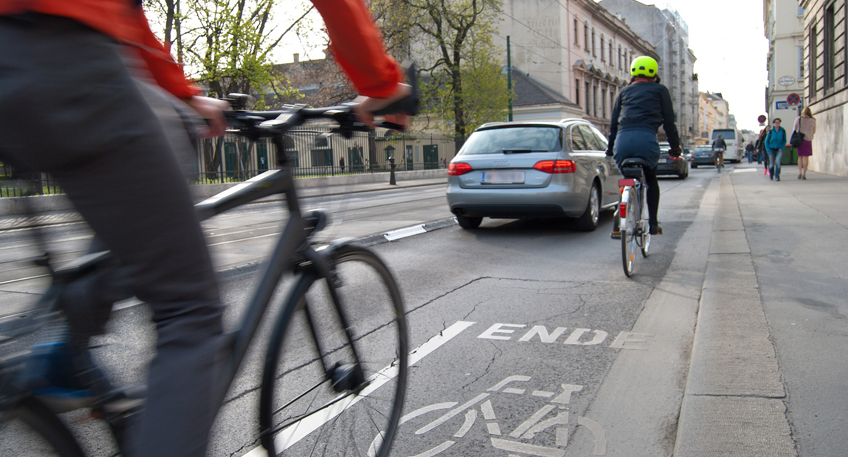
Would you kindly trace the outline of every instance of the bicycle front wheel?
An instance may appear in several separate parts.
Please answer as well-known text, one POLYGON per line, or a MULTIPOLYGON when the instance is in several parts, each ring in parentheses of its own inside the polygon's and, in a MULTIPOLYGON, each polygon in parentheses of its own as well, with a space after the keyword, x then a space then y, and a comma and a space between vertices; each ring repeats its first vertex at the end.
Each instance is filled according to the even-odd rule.
POLYGON ((0 411, 0 455, 7 456, 60 457, 85 457, 77 442, 69 430, 65 426, 44 404, 32 397, 26 397, 17 401, 16 405, 9 409, 0 411))
POLYGON ((635 254, 637 247, 637 238, 639 231, 638 225, 639 223, 639 216, 638 195, 635 188, 631 187, 628 194, 628 199, 625 210, 626 230, 621 230, 622 255, 623 267, 626 276, 631 277, 634 271, 635 254))
POLYGON ((407 332, 401 294, 388 268, 375 254, 364 248, 348 245, 337 249, 333 255, 337 275, 334 281, 339 300, 335 304, 327 285, 327 278, 319 278, 313 270, 306 271, 297 282, 273 331, 267 356, 261 394, 260 419, 262 445, 274 456, 339 455, 387 457, 399 422, 406 389, 408 362, 407 332))

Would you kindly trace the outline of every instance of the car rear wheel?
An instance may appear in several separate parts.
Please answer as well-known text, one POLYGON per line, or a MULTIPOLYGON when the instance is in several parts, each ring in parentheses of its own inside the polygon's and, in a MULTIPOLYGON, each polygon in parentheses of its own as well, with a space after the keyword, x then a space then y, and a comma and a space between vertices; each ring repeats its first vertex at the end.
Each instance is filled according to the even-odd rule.
POLYGON ((475 229, 479 227, 482 221, 483 217, 472 217, 466 216, 456 215, 457 223, 464 229, 475 229))
POLYGON ((597 184, 593 184, 589 195, 589 199, 587 203, 587 207, 583 215, 577 219, 577 229, 583 231, 593 231, 597 228, 600 212, 600 193, 597 184))

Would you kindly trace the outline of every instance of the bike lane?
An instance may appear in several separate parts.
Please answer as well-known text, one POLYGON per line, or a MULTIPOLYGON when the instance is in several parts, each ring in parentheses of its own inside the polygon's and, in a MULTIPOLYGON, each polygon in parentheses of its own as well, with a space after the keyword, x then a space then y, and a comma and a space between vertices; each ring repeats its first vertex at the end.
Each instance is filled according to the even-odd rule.
MULTIPOLYGON (((413 368, 406 407, 392 455, 412 457, 483 455, 522 456, 612 455, 659 455, 673 446, 676 421, 682 395, 706 259, 705 248, 691 241, 710 235, 711 225, 702 224, 702 218, 711 218, 714 207, 702 204, 694 223, 690 215, 665 218, 669 233, 656 241, 654 254, 642 263, 641 275, 631 280, 623 276, 617 244, 603 255, 582 253, 598 249, 594 241, 578 240, 581 236, 598 237, 598 242, 612 244, 605 229, 591 235, 559 234, 562 243, 526 265, 499 261, 510 258, 510 250, 523 251, 520 242, 503 252, 504 259, 492 258, 484 276, 450 287, 449 291, 409 314, 414 340, 422 338, 425 329, 467 327, 449 343, 413 368), (572 263, 568 281, 558 277, 556 263, 572 263), (680 270, 674 274, 666 270, 671 265, 680 270)), ((703 199, 715 198, 714 190, 698 193, 703 199)), ((470 234, 457 230, 457 238, 464 241, 470 234)), ((463 253, 463 259, 475 255, 474 247, 463 253)), ((442 244, 442 250, 451 250, 451 240, 442 244)), ((455 280, 464 277, 458 270, 455 280)))

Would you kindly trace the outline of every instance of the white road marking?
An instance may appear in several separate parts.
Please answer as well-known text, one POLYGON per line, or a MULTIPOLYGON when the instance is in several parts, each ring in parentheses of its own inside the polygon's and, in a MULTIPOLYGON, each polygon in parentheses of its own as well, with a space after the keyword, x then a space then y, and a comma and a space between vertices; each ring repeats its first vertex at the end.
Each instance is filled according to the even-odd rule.
POLYGON ((735 168, 733 171, 733 173, 742 173, 755 172, 760 171, 756 168, 735 168))
POLYGON ((399 229, 388 232, 383 235, 388 241, 393 241, 407 237, 412 236, 419 234, 426 233, 426 231, 423 224, 413 226, 399 229))
MULTIPOLYGON (((387 382, 397 376, 399 370, 391 365, 386 367, 372 377, 372 382, 357 397, 349 397, 320 412, 292 424, 275 437, 274 442, 276 448, 284 450, 290 447, 372 393, 387 382)), ((458 321, 411 352, 408 363, 412 366, 474 324, 476 322, 458 321)), ((265 449, 260 446, 248 452, 244 457, 254 457, 267 456, 265 449)))

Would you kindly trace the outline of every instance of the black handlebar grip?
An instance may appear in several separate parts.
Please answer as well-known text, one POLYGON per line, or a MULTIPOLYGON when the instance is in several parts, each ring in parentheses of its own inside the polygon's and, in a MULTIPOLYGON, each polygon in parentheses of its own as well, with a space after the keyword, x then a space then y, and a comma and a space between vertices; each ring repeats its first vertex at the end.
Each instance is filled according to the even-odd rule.
POLYGON ((420 100, 417 68, 413 62, 405 62, 403 66, 405 70, 406 78, 406 82, 412 87, 412 93, 408 96, 376 111, 372 114, 376 115, 401 114, 416 115, 419 111, 419 100, 420 100))
POLYGON ((374 115, 403 114, 416 115, 419 111, 419 99, 417 94, 412 94, 387 106, 373 112, 374 115))

